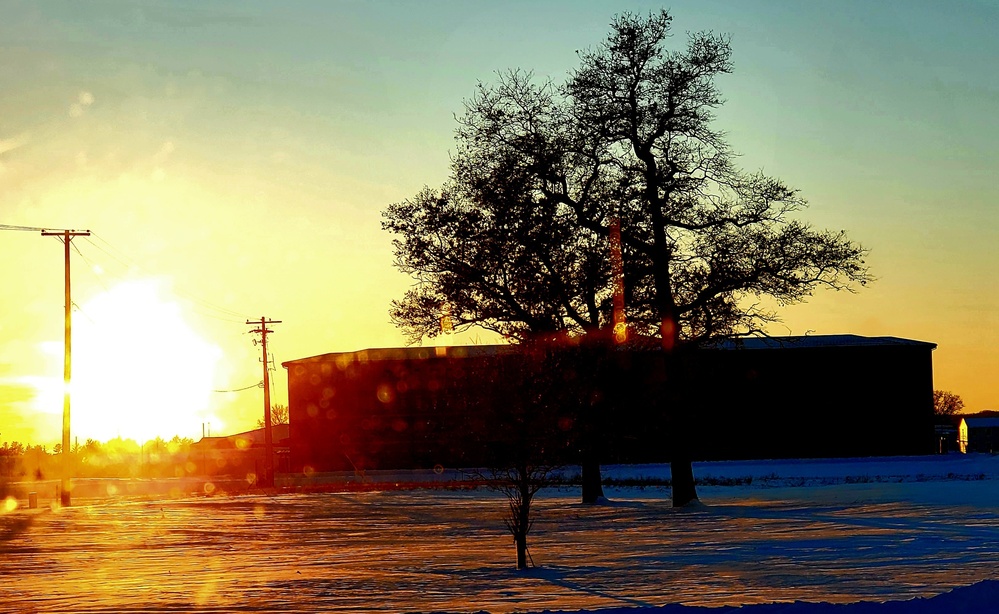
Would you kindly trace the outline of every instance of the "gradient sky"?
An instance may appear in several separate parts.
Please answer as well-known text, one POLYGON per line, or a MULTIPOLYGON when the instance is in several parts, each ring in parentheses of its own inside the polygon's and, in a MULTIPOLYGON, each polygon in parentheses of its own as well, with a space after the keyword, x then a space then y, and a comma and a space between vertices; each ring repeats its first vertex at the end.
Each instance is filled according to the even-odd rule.
MULTIPOLYGON (((577 63, 576 51, 600 43, 615 12, 672 9, 677 45, 688 31, 708 29, 731 34, 736 70, 718 81, 729 103, 717 114, 746 170, 764 169, 798 188, 812 205, 803 217, 818 226, 846 230, 867 248, 876 283, 856 294, 820 291, 808 304, 783 309, 785 322, 771 333, 888 335, 934 342, 935 387, 963 395, 967 412, 999 407, 999 337, 997 331, 999 248, 999 4, 990 1, 680 2, 483 1, 147 2, 0 2, 0 224, 92 230, 94 237, 74 239, 73 270, 75 379, 90 378, 74 401, 74 437, 200 436, 205 422, 218 434, 251 429, 262 410, 262 391, 214 392, 251 386, 260 380, 259 355, 244 320, 264 316, 281 320, 270 339, 276 362, 331 352, 404 344, 388 320, 388 305, 411 283, 391 265, 391 237, 379 229, 382 209, 446 179, 455 118, 478 81, 492 82, 497 71, 519 67, 559 82, 577 63)), ((61 243, 38 233, 0 231, 0 441, 59 442, 61 418, 63 263, 61 243)), ((286 373, 275 371, 274 402, 286 402, 286 373)), ((488 342, 492 336, 471 333, 448 343, 488 342)))

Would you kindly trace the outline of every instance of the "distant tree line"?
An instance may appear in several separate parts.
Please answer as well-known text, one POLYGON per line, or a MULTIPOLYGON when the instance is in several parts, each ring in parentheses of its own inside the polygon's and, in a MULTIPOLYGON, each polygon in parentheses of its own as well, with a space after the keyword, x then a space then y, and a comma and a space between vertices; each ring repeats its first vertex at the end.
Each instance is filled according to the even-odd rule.
MULTIPOLYGON (((188 458, 193 439, 174 435, 169 441, 159 437, 141 444, 132 439, 115 438, 102 443, 94 439, 87 439, 83 444, 75 443, 68 454, 74 477, 88 478, 93 477, 181 477, 195 473, 196 467, 188 458)), ((56 444, 51 452, 44 445, 26 445, 16 441, 0 444, 0 477, 10 480, 40 480, 55 479, 61 474, 63 463, 61 444, 56 444)))

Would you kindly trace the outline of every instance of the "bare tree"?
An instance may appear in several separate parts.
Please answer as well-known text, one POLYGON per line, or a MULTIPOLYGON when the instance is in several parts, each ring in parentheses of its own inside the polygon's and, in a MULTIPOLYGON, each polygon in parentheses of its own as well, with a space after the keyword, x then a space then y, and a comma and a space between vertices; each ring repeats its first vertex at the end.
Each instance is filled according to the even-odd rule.
MULTIPOLYGON (((289 424, 290 419, 289 414, 289 410, 287 406, 279 404, 271 405, 270 411, 271 425, 285 424, 289 424)), ((257 428, 264 428, 265 424, 263 419, 257 419, 257 428)))
POLYGON ((469 373, 469 380, 476 384, 465 389, 469 411, 485 415, 492 428, 488 440, 481 442, 487 451, 487 467, 473 472, 489 488, 503 493, 507 497, 506 526, 514 538, 517 554, 517 569, 523 569, 533 565, 529 555, 527 539, 533 525, 532 505, 538 492, 552 483, 576 444, 572 423, 576 415, 574 408, 578 406, 581 374, 575 368, 579 361, 572 349, 541 341, 528 340, 519 346, 516 352, 503 354, 477 363, 469 373))
POLYGON ((935 414, 941 416, 950 416, 958 414, 962 412, 964 408, 964 403, 962 398, 958 395, 947 391, 933 390, 933 405, 935 414))
POLYGON ((537 465, 524 462, 509 466, 486 469, 477 476, 484 480, 489 488, 504 493, 508 502, 508 508, 504 519, 507 527, 514 539, 517 559, 517 569, 526 569, 535 565, 530 555, 527 539, 534 523, 532 512, 532 505, 535 496, 541 489, 551 485, 554 477, 558 474, 558 467, 547 465, 537 465))
MULTIPOLYGON (((544 201, 524 183, 524 177, 505 174, 475 181, 490 182, 489 190, 455 180, 439 190, 425 189, 410 200, 391 205, 384 213, 383 228, 399 236, 393 242, 397 268, 416 277, 417 283, 402 299, 393 302, 389 315, 414 344, 443 332, 442 318, 446 318, 450 329, 460 331, 475 325, 499 333, 512 340, 555 338, 597 329, 606 322, 610 297, 607 287, 610 269, 600 236, 571 222, 553 203, 544 201)), ((474 164, 470 161, 456 160, 455 164, 474 164)))
POLYGON ((849 291, 870 281, 863 248, 849 240, 843 231, 817 230, 797 218, 807 202, 795 189, 761 172, 741 171, 723 133, 711 124, 722 99, 714 78, 733 69, 728 38, 708 32, 690 34, 682 50, 667 50, 673 19, 665 10, 645 17, 625 13, 612 20, 610 36, 594 49, 580 53, 580 65, 563 85, 536 82, 530 73, 515 70, 500 75, 496 86, 481 85, 460 119, 451 179, 445 190, 389 207, 383 227, 403 237, 395 242, 397 265, 417 278, 417 287, 393 307, 393 319, 415 338, 432 333, 445 306, 460 325, 481 325, 519 339, 534 333, 591 334, 609 326, 612 294, 608 248, 611 229, 619 224, 623 257, 625 311, 632 334, 657 339, 663 352, 672 427, 670 449, 674 505, 695 501, 690 424, 698 399, 683 385, 690 375, 689 352, 722 339, 762 333, 780 318, 764 298, 779 306, 805 301, 819 286, 849 291))

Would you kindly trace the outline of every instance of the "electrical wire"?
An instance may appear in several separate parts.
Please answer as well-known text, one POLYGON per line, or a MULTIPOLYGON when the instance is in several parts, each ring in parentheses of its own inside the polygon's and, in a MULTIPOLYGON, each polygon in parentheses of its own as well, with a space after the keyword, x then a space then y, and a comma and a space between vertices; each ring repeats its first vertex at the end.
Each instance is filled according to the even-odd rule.
POLYGON ((263 382, 262 380, 256 384, 242 388, 226 390, 214 390, 211 392, 220 393, 224 393, 239 392, 255 388, 263 388, 263 382))
MULTIPOLYGON (((110 290, 101 277, 93 270, 95 267, 74 242, 71 246, 92 271, 100 284, 106 292, 110 292, 110 290)), ((130 265, 119 258, 99 245, 89 240, 89 237, 85 237, 88 243, 112 259, 125 268, 140 268, 136 265, 130 265)), ((208 317, 232 323, 244 324, 243 320, 236 320, 232 318, 221 317, 211 313, 207 313, 194 309, 195 313, 208 317)), ((111 275, 121 281, 125 281, 125 277, 111 273, 111 275)))
MULTIPOLYGON (((175 288, 175 292, 193 303, 216 313, 205 313, 194 309, 200 315, 228 322, 245 325, 247 320, 254 320, 251 316, 220 306, 196 296, 179 288, 175 288)), ((114 261, 127 270, 138 270, 148 273, 121 250, 117 248, 97 233, 90 231, 88 235, 81 236, 89 245, 114 261), (95 242, 91 237, 101 242, 103 246, 95 242)), ((82 252, 76 242, 70 242, 71 246, 77 255, 87 266, 95 276, 105 292, 111 292, 102 278, 97 274, 95 264, 82 252)), ((0 224, 0 230, 34 232, 43 232, 50 229, 40 227, 35 227, 6 224, 0 224)), ((262 388, 264 384, 262 380, 256 384, 240 388, 228 390, 212 390, 217 393, 226 393, 246 391, 255 388, 262 388)), ((75 303, 72 303, 76 310, 93 323, 97 323, 75 303)), ((271 392, 275 393, 275 382, 271 380, 271 392)), ((111 273, 121 281, 126 278, 111 273)))
POLYGON ((108 287, 97 273, 95 265, 86 257, 75 243, 71 242, 71 247, 84 262, 88 268, 94 275, 100 285, 104 288, 105 292, 110 292, 108 287))
POLYGON ((114 254, 113 254, 93 241, 90 237, 101 238, 94 233, 92 231, 90 236, 84 238, 88 243, 114 260, 127 269, 133 266, 138 267, 134 263, 130 264, 124 261, 114 254))
MULTIPOLYGON (((175 288, 175 292, 191 302, 216 313, 206 313, 195 310, 201 315, 224 321, 241 324, 252 317, 242 313, 223 307, 201 298, 180 288, 175 288)), ((90 231, 89 235, 81 237, 90 245, 110 258, 126 269, 144 270, 140 266, 96 232, 90 231), (104 247, 93 241, 91 237, 95 238, 104 244, 104 247)), ((42 232, 48 230, 44 227, 24 226, 8 224, 0 224, 0 230, 36 232, 42 232)), ((87 264, 93 271, 93 265, 84 255, 77 245, 73 242, 72 247, 76 252, 87 264)), ((101 280, 101 284, 107 292, 107 287, 101 280)))
MULTIPOLYGON (((252 318, 245 314, 221 306, 201 298, 181 288, 174 287, 174 292, 194 304, 215 313, 207 313, 195 310, 201 315, 224 321, 245 325, 245 321, 252 318)), ((133 259, 127 257, 122 250, 118 249, 102 236, 92 231, 90 235, 102 242, 106 248, 87 238, 88 243, 114 260, 127 269, 134 269, 144 271, 143 267, 139 266, 133 259), (112 250, 118 254, 112 253, 112 250)))
MULTIPOLYGON (((277 396, 277 385, 275 377, 269 377, 268 381, 270 385, 270 393, 272 398, 277 396)), ((273 352, 271 352, 271 362, 269 363, 271 366, 270 370, 276 372, 276 360, 274 356, 273 352)))
POLYGON ((21 226, 4 224, 0 224, 0 230, 23 231, 37 232, 41 232, 48 229, 45 228, 21 226))

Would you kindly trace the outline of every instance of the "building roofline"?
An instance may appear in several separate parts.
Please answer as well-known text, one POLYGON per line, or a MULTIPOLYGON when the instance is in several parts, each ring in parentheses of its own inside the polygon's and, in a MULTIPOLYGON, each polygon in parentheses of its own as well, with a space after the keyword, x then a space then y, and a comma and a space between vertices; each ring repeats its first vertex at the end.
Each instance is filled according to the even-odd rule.
POLYGON ((282 362, 283 367, 294 364, 337 361, 360 362, 391 360, 442 358, 459 358, 502 355, 517 352, 517 345, 513 344, 495 345, 460 345, 454 346, 371 348, 350 352, 339 352, 329 353, 282 362))
POLYGON ((937 347, 935 343, 889 336, 868 337, 850 334, 836 334, 834 335, 817 335, 770 337, 751 337, 727 339, 714 346, 720 349, 791 349, 812 348, 847 347, 903 346, 933 349, 937 347))
POLYGON ((999 428, 999 417, 995 416, 965 416, 963 419, 969 428, 975 427, 978 428, 999 428))
MULTIPOLYGON (((439 358, 459 358, 503 355, 518 351, 516 344, 496 345, 468 345, 423 347, 370 348, 351 352, 335 352, 281 362, 286 369, 291 365, 330 362, 363 362, 393 360, 409 360, 439 358)), ((935 343, 888 336, 870 337, 848 334, 770 337, 750 337, 727 339, 708 347, 712 349, 731 350, 796 349, 842 347, 864 347, 903 346, 936 349, 935 343)))
MULTIPOLYGON (((263 434, 264 430, 264 427, 259 427, 257 428, 227 435, 209 436, 204 436, 195 443, 205 441, 230 439, 242 437, 248 438, 257 433, 263 434)), ((281 427, 288 427, 289 423, 282 423, 278 424, 272 424, 272 430, 281 427)))

